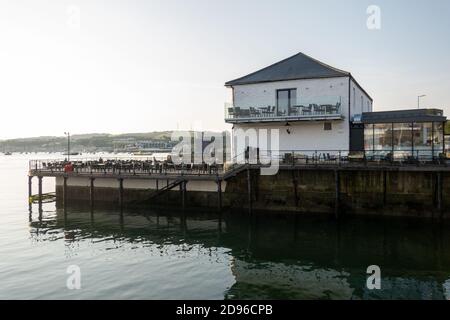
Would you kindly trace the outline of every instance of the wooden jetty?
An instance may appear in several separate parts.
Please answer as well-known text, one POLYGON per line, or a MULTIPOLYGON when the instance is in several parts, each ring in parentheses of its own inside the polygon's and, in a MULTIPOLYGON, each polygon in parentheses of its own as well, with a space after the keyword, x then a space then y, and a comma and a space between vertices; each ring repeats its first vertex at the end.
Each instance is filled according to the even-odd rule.
POLYGON ((332 214, 337 218, 343 213, 368 214, 407 215, 423 217, 438 217, 445 218, 450 204, 450 188, 446 188, 450 175, 450 167, 446 162, 420 163, 408 163, 373 161, 352 161, 340 159, 316 161, 298 161, 290 158, 289 161, 280 161, 278 173, 272 176, 262 176, 259 170, 269 165, 247 163, 227 165, 154 165, 144 161, 132 160, 104 165, 97 162, 72 162, 69 171, 65 163, 56 161, 34 160, 30 161, 29 179, 29 194, 31 198, 32 182, 33 176, 38 178, 38 192, 37 199, 45 200, 42 191, 42 178, 47 177, 56 178, 56 198, 63 206, 69 201, 88 201, 93 206, 95 201, 114 202, 121 206, 140 203, 185 206, 200 206, 221 208, 226 207, 254 210, 265 210, 291 212, 324 212, 332 214))

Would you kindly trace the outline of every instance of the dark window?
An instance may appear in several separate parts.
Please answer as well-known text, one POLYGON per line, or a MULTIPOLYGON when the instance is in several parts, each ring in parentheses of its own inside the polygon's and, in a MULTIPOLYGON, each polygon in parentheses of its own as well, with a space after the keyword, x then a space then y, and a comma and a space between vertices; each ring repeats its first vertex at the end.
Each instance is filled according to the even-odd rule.
POLYGON ((332 130, 332 123, 330 122, 325 122, 324 125, 324 129, 325 131, 329 131, 332 130))
POLYGON ((292 107, 296 105, 297 95, 297 90, 295 89, 279 89, 281 90, 277 90, 277 113, 279 116, 290 115, 292 108, 292 107))

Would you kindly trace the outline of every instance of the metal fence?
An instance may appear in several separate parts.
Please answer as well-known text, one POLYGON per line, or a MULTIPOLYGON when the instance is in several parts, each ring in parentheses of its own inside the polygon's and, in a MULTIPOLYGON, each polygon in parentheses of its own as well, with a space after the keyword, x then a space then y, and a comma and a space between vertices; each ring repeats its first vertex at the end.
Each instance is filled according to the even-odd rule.
POLYGON ((281 109, 275 106, 255 107, 240 107, 229 104, 225 104, 225 119, 229 120, 248 119, 258 120, 271 119, 276 119, 280 118, 284 119, 293 118, 311 118, 318 117, 322 118, 331 117, 336 117, 341 116, 341 108, 340 103, 323 105, 312 103, 313 104, 293 106, 286 109, 281 109))
POLYGON ((168 160, 162 161, 135 159, 110 159, 106 160, 92 159, 79 159, 72 161, 51 159, 47 160, 29 160, 29 170, 33 173, 63 173, 68 171, 67 164, 71 165, 70 171, 77 174, 130 175, 150 175, 154 174, 175 175, 219 175, 235 170, 243 164, 247 164, 263 166, 314 166, 329 165, 341 166, 345 165, 400 166, 447 166, 449 160, 442 154, 436 158, 426 150, 422 152, 418 150, 414 153, 393 152, 386 150, 379 150, 375 152, 340 150, 295 150, 263 151, 256 149, 248 149, 234 157, 230 161, 224 164, 175 164, 168 160))
POLYGON ((270 165, 276 163, 282 165, 326 165, 361 164, 384 165, 447 165, 447 161, 450 161, 443 152, 435 157, 429 150, 417 150, 413 153, 400 150, 392 152, 392 150, 361 151, 339 150, 289 150, 269 151, 254 149, 248 149, 247 151, 233 158, 233 162, 238 163, 265 164, 270 165))
POLYGON ((71 172, 79 174, 127 175, 150 175, 154 174, 175 175, 216 175, 223 172, 224 166, 217 164, 210 165, 204 164, 174 164, 167 161, 139 160, 122 160, 124 159, 99 161, 100 160, 76 160, 72 161, 51 159, 53 160, 30 160, 29 165, 30 172, 39 173, 64 173, 71 172), (70 170, 66 165, 71 165, 70 170))

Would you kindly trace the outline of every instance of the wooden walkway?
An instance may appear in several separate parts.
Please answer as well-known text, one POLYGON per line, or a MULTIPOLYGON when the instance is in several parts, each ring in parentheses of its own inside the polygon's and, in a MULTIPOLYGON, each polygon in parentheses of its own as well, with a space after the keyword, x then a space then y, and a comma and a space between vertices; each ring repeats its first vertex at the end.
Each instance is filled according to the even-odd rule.
MULTIPOLYGON (((37 198, 41 209, 44 198, 42 191, 42 178, 47 177, 63 177, 63 203, 66 204, 67 188, 67 180, 71 177, 86 177, 90 179, 90 200, 92 206, 94 199, 94 182, 96 178, 112 178, 118 180, 119 198, 119 205, 123 206, 123 181, 127 179, 135 179, 156 180, 158 185, 159 180, 169 180, 173 182, 167 184, 166 188, 156 189, 154 194, 149 194, 149 199, 179 186, 181 194, 182 206, 185 207, 186 197, 186 184, 190 181, 213 181, 217 183, 218 205, 219 211, 222 207, 222 182, 246 172, 249 212, 252 211, 252 173, 269 165, 257 164, 236 164, 228 168, 224 167, 213 168, 209 167, 204 170, 195 169, 191 170, 186 169, 156 170, 142 170, 136 167, 129 169, 105 168, 100 170, 87 166, 76 168, 70 172, 65 172, 63 168, 48 166, 30 166, 29 177, 29 196, 32 197, 31 190, 33 176, 38 178, 39 192, 37 198)), ((339 217, 340 197, 340 173, 348 171, 377 171, 383 173, 383 180, 386 181, 386 173, 395 171, 408 172, 429 172, 434 174, 436 178, 436 197, 439 209, 442 207, 442 190, 443 174, 450 171, 450 166, 445 163, 422 163, 410 164, 391 162, 330 162, 301 163, 282 163, 278 165, 279 170, 298 171, 329 171, 334 172, 335 188, 335 216, 339 217)))

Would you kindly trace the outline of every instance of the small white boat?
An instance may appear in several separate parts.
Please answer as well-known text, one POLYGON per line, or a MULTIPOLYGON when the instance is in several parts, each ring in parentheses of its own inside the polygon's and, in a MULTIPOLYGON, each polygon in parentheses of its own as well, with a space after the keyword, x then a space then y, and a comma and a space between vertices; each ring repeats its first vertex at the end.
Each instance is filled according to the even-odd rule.
POLYGON ((70 152, 70 154, 69 154, 66 152, 62 154, 66 156, 68 155, 73 155, 73 156, 77 155, 81 155, 81 153, 77 152, 70 152))
POLYGON ((153 155, 153 152, 147 151, 135 151, 137 152, 132 152, 133 155, 144 155, 149 156, 153 155))

